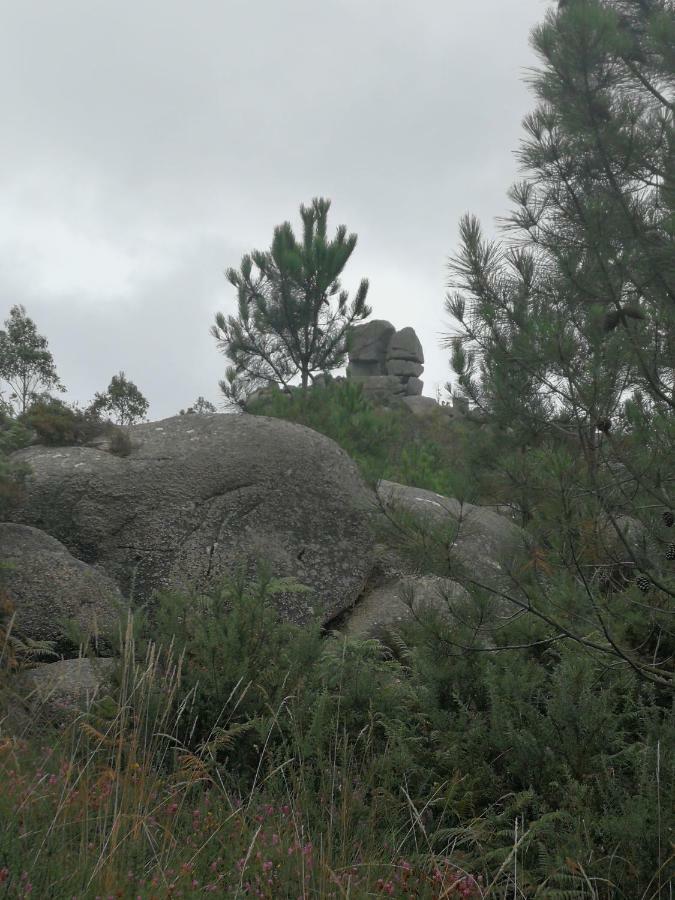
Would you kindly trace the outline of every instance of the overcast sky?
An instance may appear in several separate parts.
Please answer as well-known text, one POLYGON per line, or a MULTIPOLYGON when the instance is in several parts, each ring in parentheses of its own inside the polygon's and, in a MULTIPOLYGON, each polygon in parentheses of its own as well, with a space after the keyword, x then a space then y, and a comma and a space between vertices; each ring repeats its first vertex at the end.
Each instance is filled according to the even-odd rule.
POLYGON ((343 222, 359 239, 342 279, 350 290, 368 276, 373 317, 416 328, 425 350, 424 393, 430 396, 450 378, 447 352, 439 349, 439 338, 451 326, 443 310, 447 258, 457 248, 458 220, 467 210, 476 213, 489 231, 509 207, 505 192, 518 173, 514 153, 522 136, 521 119, 535 104, 523 80, 536 61, 528 44, 529 32, 551 4, 543 0, 174 0, 0 0, 0 105, 3 135, 0 144, 0 317, 5 320, 13 303, 22 303, 48 341, 69 400, 85 404, 121 369, 149 398, 151 420, 172 415, 202 395, 217 404, 225 361, 208 332, 216 311, 235 312, 234 291, 222 274, 250 249, 268 249, 275 225, 289 219, 300 232, 299 205, 315 196, 330 197, 329 232, 343 222))

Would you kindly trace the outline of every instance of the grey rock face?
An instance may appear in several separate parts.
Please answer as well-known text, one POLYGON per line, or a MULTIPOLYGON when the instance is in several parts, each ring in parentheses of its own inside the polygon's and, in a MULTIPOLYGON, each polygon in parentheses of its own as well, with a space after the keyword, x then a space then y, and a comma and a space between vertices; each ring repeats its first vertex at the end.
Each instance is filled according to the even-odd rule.
POLYGON ((373 361, 353 360, 348 363, 346 371, 348 377, 376 377, 384 375, 382 361, 373 361))
POLYGON ((340 629, 343 634, 362 639, 380 637, 385 632, 428 611, 438 614, 446 618, 451 618, 453 608, 470 604, 470 597, 467 591, 454 581, 432 576, 407 576, 399 579, 394 579, 375 589, 359 601, 340 629))
POLYGON ((422 393, 423 383, 418 376, 422 375, 424 358, 421 345, 413 329, 409 327, 396 331, 391 323, 380 320, 353 327, 350 331, 348 340, 349 362, 347 369, 347 377, 362 384, 364 393, 371 402, 385 406, 391 405, 393 401, 404 396, 416 396, 422 393))
POLYGON ((422 373, 424 368, 422 364, 414 361, 398 359, 392 359, 387 362, 385 367, 387 374, 406 378, 417 377, 422 373))
POLYGON ((103 571, 74 558, 65 546, 53 537, 36 528, 18 524, 0 523, 0 559, 11 564, 4 577, 7 592, 15 609, 14 629, 22 636, 37 640, 55 641, 60 648, 66 636, 61 622, 73 620, 86 635, 97 635, 102 631, 112 631, 117 628, 119 617, 125 605, 118 587, 103 571))
POLYGON ((411 327, 406 327, 392 334, 387 350, 387 360, 407 360, 420 363, 424 363, 424 355, 422 346, 413 328, 411 327))
POLYGON ((514 523, 486 507, 481 507, 467 503, 461 504, 456 500, 428 491, 382 480, 378 486, 378 495, 385 510, 389 510, 395 515, 398 510, 413 517, 424 527, 432 529, 446 527, 456 532, 456 539, 450 555, 451 562, 456 562, 461 573, 494 589, 505 589, 513 586, 508 570, 511 565, 518 564, 521 554, 527 545, 527 534, 514 523))
MULTIPOLYGON (((115 665, 115 661, 111 659, 100 659, 76 658, 37 666, 14 676, 11 683, 12 692, 20 699, 29 715, 28 723, 33 724, 59 726, 65 724, 90 707, 91 703, 102 694, 106 683, 115 665)), ((10 719, 14 718, 21 721, 23 717, 10 715, 10 719)))
POLYGON ((370 377, 357 376, 350 379, 353 383, 362 385, 364 395, 371 399, 386 399, 395 395, 405 396, 406 387, 405 383, 400 379, 395 376, 389 375, 382 375, 370 377))
POLYGON ((384 363, 386 359, 390 339, 396 330, 390 322, 383 320, 373 320, 366 323, 352 327, 349 331, 348 338, 348 349, 350 361, 371 362, 378 364, 378 374, 384 374, 384 363))
POLYGON ((429 418, 443 413, 443 409, 433 398, 418 396, 406 396, 403 401, 410 411, 418 418, 429 418))
POLYGON ((63 542, 77 557, 102 566, 134 601, 150 599, 156 589, 212 586, 243 562, 253 574, 256 559, 268 560, 276 576, 292 576, 312 589, 312 594, 284 593, 274 597, 283 618, 305 623, 315 612, 325 622, 350 605, 358 595, 370 569, 372 549, 370 525, 373 497, 350 458, 331 440, 307 428, 277 419, 244 415, 217 414, 197 417, 179 416, 130 428, 133 450, 124 459, 88 447, 30 447, 13 455, 33 467, 22 503, 12 515, 16 521, 42 528, 63 542))

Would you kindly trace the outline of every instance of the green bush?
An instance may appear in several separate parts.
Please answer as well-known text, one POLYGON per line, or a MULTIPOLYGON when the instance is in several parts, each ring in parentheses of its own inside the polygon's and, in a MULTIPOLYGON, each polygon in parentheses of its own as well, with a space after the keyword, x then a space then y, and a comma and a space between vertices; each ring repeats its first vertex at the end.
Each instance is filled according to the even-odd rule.
POLYGON ((381 478, 455 496, 466 495, 466 499, 476 498, 480 492, 480 485, 469 477, 470 471, 464 463, 465 449, 473 439, 478 427, 473 423, 454 423, 450 427, 442 417, 418 421, 406 407, 377 408, 364 397, 361 386, 346 380, 331 380, 326 385, 307 390, 293 389, 290 394, 280 391, 268 394, 254 400, 247 409, 249 413, 281 418, 307 426, 333 439, 352 457, 369 483, 374 484, 381 478))
MULTIPOLYGON (((335 752, 351 753, 350 776, 364 786, 363 780, 380 778, 389 770, 392 785, 407 777, 412 789, 416 770, 425 782, 427 773, 416 759, 422 708, 418 693, 397 663, 383 659, 378 642, 356 642, 322 638, 320 626, 296 626, 280 621, 272 602, 276 592, 303 589, 289 580, 276 580, 262 572, 255 584, 247 583, 241 574, 224 582, 219 590, 204 594, 165 593, 159 597, 148 634, 165 645, 172 641, 178 652, 184 653, 182 686, 194 715, 191 748, 208 746, 229 772, 236 773, 236 787, 243 791, 261 767, 261 748, 265 747, 264 765, 273 769, 291 755, 297 764, 283 771, 321 794, 331 776, 335 752)), ((405 797, 401 793, 392 802, 404 822, 408 814, 405 797)))
POLYGON ((30 469, 25 465, 10 462, 8 458, 11 453, 26 446, 30 443, 30 432, 20 423, 5 412, 0 409, 0 519, 5 518, 11 508, 21 495, 22 485, 24 479, 30 469))
POLYGON ((110 431, 110 444, 109 448, 111 453, 121 457, 125 457, 129 455, 132 449, 132 443, 130 435, 125 429, 115 426, 111 426, 110 431))
POLYGON ((107 424, 94 414, 74 408, 55 398, 49 398, 35 403, 19 416, 19 422, 26 427, 33 430, 41 443, 52 446, 82 445, 105 432, 107 424))

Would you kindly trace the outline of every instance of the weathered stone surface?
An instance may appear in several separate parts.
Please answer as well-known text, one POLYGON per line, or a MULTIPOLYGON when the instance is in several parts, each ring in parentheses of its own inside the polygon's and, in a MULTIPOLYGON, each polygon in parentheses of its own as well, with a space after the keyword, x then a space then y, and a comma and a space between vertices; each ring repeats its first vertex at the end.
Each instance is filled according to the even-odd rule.
POLYGON ((598 533, 601 556, 598 562, 602 564, 625 564, 628 569, 635 569, 635 564, 641 568, 650 569, 657 563, 659 555, 657 544, 643 523, 634 517, 619 515, 614 518, 620 532, 619 534, 609 518, 605 517, 599 522, 598 533))
POLYGON ((433 576, 407 576, 391 580, 375 589, 359 601, 339 629, 343 634, 364 639, 379 637, 385 632, 430 610, 448 619, 452 618, 452 611, 459 606, 465 607, 471 602, 468 592, 456 582, 433 576))
POLYGON ((383 364, 379 361, 374 361, 352 360, 347 366, 346 371, 348 378, 359 377, 375 377, 383 375, 383 364))
POLYGON ((246 415, 219 414, 195 417, 179 416, 129 428, 134 448, 124 459, 88 447, 30 447, 12 456, 32 466, 23 501, 13 514, 14 520, 45 529, 84 561, 101 564, 128 596, 133 586, 133 600, 148 600, 156 589, 195 586, 204 590, 244 562, 253 573, 256 558, 269 561, 276 576, 293 576, 312 589, 312 594, 283 593, 274 597, 282 616, 291 621, 306 622, 315 611, 324 622, 355 602, 371 566, 372 544, 369 519, 373 497, 348 455, 329 439, 308 428, 278 419, 246 415))
POLYGON ((403 401, 410 411, 418 418, 429 418, 443 413, 443 409, 433 398, 418 396, 405 396, 403 401))
POLYGON ((413 328, 411 327, 406 327, 392 334, 388 344, 386 356, 387 360, 395 359, 408 360, 420 363, 424 363, 424 355, 422 346, 413 328))
POLYGON ((406 382, 406 392, 407 396, 417 397, 422 395, 424 384, 425 383, 416 377, 411 377, 406 382))
POLYGON ((424 366, 420 363, 411 360, 397 359, 391 359, 386 362, 385 368, 387 374, 408 378, 412 377, 416 378, 424 371, 424 366))
POLYGON ((369 322, 351 327, 348 332, 347 343, 350 361, 368 361, 375 362, 381 365, 380 374, 384 374, 384 365, 390 340, 395 331, 394 327, 390 322, 383 320, 373 320, 369 322))
MULTIPOLYGON (((109 678, 115 666, 115 659, 101 659, 77 658, 39 665, 34 668, 19 673, 12 678, 10 689, 29 716, 29 721, 34 724, 64 725, 82 712, 87 710, 96 698, 102 696, 109 678)), ((19 716, 10 716, 19 720, 19 716)))
POLYGON ((450 555, 450 562, 458 565, 458 575, 474 579, 493 589, 502 589, 511 587, 513 583, 508 573, 509 568, 520 563, 523 552, 528 545, 528 538, 525 532, 514 523, 486 507, 481 507, 467 503, 461 504, 456 500, 428 491, 383 480, 378 484, 378 495, 384 509, 395 514, 399 510, 404 514, 412 515, 425 529, 447 528, 457 534, 450 555))
POLYGON ((120 615, 125 605, 118 587, 104 571, 74 558, 65 546, 53 537, 36 528, 18 524, 0 523, 0 558, 12 566, 5 573, 4 582, 15 611, 14 627, 19 635, 36 640, 55 641, 61 650, 66 639, 62 622, 71 619, 86 636, 117 630, 120 615))
POLYGON ((364 395, 371 397, 383 397, 399 395, 401 396, 405 395, 406 387, 404 383, 398 377, 389 375, 380 375, 382 376, 365 377, 357 376, 350 379, 353 383, 362 385, 364 395))

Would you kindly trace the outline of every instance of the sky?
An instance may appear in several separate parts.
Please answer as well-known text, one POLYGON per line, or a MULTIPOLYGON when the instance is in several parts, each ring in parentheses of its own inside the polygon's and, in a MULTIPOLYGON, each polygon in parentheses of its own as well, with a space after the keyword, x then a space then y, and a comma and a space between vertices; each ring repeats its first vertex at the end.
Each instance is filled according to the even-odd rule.
POLYGON ((47 340, 69 400, 85 406, 121 369, 147 396, 151 421, 172 416, 201 395, 221 406, 218 384, 227 363, 209 332, 216 312, 236 313, 235 291, 223 274, 249 251, 269 248, 275 226, 287 220, 301 233, 299 206, 317 196, 330 197, 329 234, 342 223, 359 238, 342 280, 351 292, 367 276, 372 317, 415 328, 425 350, 424 395, 433 396, 451 377, 447 351, 439 343, 454 326, 444 309, 448 259, 458 248, 458 223, 464 212, 476 213, 489 234, 495 234, 495 218, 508 212, 507 190, 519 174, 515 154, 522 136, 521 120, 535 105, 524 78, 537 61, 529 45, 529 32, 552 4, 545 0, 125 0, 0 0, 0 103, 4 131, 0 147, 0 319, 5 320, 13 304, 22 304, 47 340))

